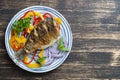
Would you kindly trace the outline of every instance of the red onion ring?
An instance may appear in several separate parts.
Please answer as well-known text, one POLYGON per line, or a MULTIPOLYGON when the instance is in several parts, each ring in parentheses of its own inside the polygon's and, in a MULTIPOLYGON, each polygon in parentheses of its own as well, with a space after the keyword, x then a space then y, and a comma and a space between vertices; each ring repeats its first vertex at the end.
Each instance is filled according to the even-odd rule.
POLYGON ((59 58, 63 56, 65 54, 63 53, 58 53, 60 54, 52 53, 51 56, 55 58, 59 58))
POLYGON ((59 53, 59 50, 57 49, 58 45, 56 42, 53 46, 48 48, 49 51, 53 53, 59 53))
POLYGON ((47 59, 46 57, 46 61, 45 66, 47 66, 53 63, 54 62, 54 58, 51 56, 51 52, 49 51, 48 50, 48 55, 49 55, 47 59))
POLYGON ((64 43, 66 47, 68 47, 68 43, 65 39, 64 43))

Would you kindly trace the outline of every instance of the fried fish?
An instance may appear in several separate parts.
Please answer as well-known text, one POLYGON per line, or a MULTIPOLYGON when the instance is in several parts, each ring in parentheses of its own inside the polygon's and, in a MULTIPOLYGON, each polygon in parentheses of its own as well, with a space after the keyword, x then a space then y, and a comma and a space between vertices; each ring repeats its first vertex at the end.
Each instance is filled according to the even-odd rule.
POLYGON ((29 53, 31 53, 38 49, 43 49, 48 48, 48 47, 53 45, 55 42, 59 40, 60 36, 60 30, 57 28, 61 25, 57 25, 59 24, 52 18, 46 18, 45 20, 40 22, 36 27, 37 28, 34 28, 30 34, 26 43, 24 47, 23 48, 24 52, 29 53))

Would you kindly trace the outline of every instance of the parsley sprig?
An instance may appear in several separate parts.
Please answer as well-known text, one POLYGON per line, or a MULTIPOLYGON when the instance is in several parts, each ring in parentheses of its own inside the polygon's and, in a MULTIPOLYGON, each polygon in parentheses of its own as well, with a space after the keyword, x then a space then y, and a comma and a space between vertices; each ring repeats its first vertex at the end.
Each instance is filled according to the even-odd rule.
POLYGON ((40 57, 42 58, 38 58, 37 61, 39 64, 44 65, 43 63, 46 58, 47 57, 40 57))
POLYGON ((12 29, 16 31, 17 33, 18 34, 24 30, 24 29, 29 27, 30 26, 30 22, 31 18, 26 18, 18 20, 17 20, 13 23, 12 28, 12 29))
POLYGON ((63 38, 60 38, 58 46, 58 50, 65 51, 69 51, 69 50, 65 45, 63 38))

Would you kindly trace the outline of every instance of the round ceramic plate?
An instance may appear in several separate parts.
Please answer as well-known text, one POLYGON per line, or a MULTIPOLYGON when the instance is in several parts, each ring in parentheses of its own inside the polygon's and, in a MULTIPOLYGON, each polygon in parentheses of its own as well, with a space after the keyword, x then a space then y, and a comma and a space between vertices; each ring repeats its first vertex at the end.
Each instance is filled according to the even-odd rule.
POLYGON ((67 42, 69 50, 72 50, 71 49, 72 45, 72 34, 70 26, 68 22, 59 12, 54 9, 44 6, 31 6, 33 7, 29 7, 24 9, 20 11, 12 18, 7 27, 5 35, 5 43, 8 54, 15 64, 21 68, 27 71, 35 73, 42 73, 50 71, 58 67, 65 61, 68 56, 70 52, 70 51, 69 52, 65 52, 65 53, 61 58, 57 59, 51 64, 47 66, 45 66, 38 68, 29 68, 24 65, 26 64, 24 64, 20 61, 19 61, 16 59, 14 50, 11 48, 9 42, 11 35, 10 36, 11 28, 12 24, 22 16, 26 13, 25 12, 29 11, 30 10, 38 11, 42 13, 43 14, 47 12, 51 13, 54 17, 59 17, 62 21, 60 32, 60 36, 62 36, 67 42))

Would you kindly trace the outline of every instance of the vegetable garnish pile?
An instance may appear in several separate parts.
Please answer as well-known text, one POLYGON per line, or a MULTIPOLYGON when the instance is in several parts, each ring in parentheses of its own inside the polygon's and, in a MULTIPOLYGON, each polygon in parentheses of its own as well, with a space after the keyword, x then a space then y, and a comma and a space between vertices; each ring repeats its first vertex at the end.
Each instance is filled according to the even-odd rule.
MULTIPOLYGON (((43 66, 47 66, 53 63, 56 58, 59 58, 63 56, 65 54, 62 52, 68 52, 69 50, 67 44, 67 43, 62 37, 58 38, 59 37, 60 27, 60 26, 62 23, 61 19, 58 17, 54 17, 52 14, 48 13, 41 14, 40 12, 30 10, 26 12, 20 19, 15 21, 12 25, 11 34, 10 42, 9 42, 12 49, 16 52, 17 52, 23 49, 23 50, 27 50, 24 52, 26 53, 23 60, 22 61, 27 67, 32 68, 37 68, 43 66), (47 44, 51 45, 50 46, 46 47, 47 44), (44 45, 44 47, 42 46, 39 45, 44 45), (51 40, 51 39, 55 39, 55 40, 51 40), (40 47, 40 51, 39 49, 38 47, 40 47), (60 40, 57 41, 57 39, 58 39, 60 40), (50 36, 53 35, 53 37, 50 36), (35 47, 34 45, 35 42, 35 47), (51 44, 54 43, 53 45, 51 44), (56 40, 56 42, 54 41, 56 40), (29 45, 31 46, 28 46, 29 45), (32 48, 34 49, 31 49, 32 48)), ((21 55, 23 54, 22 52, 21 55)))

